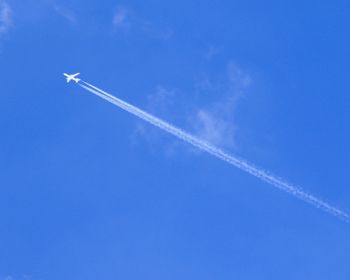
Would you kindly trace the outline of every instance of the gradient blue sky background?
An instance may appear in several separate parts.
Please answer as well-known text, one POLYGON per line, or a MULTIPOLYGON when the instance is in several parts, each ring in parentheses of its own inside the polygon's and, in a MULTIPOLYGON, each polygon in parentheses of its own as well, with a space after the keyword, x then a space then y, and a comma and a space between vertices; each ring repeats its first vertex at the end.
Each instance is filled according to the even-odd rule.
POLYGON ((345 210, 350 210, 349 143, 350 6, 348 1, 277 1, 272 0, 224 1, 159 1, 108 1, 0 0, 0 280, 52 279, 350 279, 350 225, 308 205, 152 127, 72 84, 66 84, 62 72, 81 72, 84 79, 150 112, 298 185, 345 210))

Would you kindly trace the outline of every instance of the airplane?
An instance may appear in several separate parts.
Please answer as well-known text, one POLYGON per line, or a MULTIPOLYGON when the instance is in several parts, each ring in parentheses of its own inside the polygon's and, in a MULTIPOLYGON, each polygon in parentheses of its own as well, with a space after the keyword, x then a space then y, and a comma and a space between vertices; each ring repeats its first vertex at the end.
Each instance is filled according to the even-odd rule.
POLYGON ((80 79, 76 77, 79 75, 80 75, 80 73, 72 74, 71 75, 64 73, 64 75, 66 78, 68 84, 70 81, 75 81, 77 84, 80 80, 80 79))

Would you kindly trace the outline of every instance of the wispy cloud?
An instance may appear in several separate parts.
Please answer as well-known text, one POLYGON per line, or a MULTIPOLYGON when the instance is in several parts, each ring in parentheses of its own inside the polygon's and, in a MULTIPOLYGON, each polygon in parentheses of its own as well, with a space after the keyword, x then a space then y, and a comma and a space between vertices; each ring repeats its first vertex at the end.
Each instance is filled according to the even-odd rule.
POLYGON ((218 46, 210 45, 209 45, 206 50, 204 55, 207 60, 211 60, 216 56, 222 51, 218 46))
MULTIPOLYGON (((175 102, 179 96, 179 92, 175 89, 167 88, 163 86, 157 86, 154 92, 147 96, 147 101, 145 107, 151 112, 155 114, 160 117, 165 117, 169 120, 174 121, 175 117, 179 115, 179 108, 177 108, 178 102, 175 102)), ((136 126, 134 132, 131 136, 131 143, 138 144, 141 136, 142 140, 142 143, 146 142, 149 149, 153 152, 158 152, 160 147, 162 147, 163 152, 166 157, 171 157, 175 154, 179 147, 180 143, 177 141, 164 141, 163 137, 167 136, 163 134, 156 128, 148 125, 143 122, 137 121, 136 126)))
POLYGON ((240 99, 246 95, 252 82, 251 76, 237 65, 231 62, 227 67, 225 78, 220 81, 213 81, 208 78, 203 79, 197 83, 196 90, 198 95, 205 95, 218 96, 219 98, 205 105, 199 106, 190 117, 190 121, 196 135, 215 145, 227 148, 232 148, 236 147, 236 135, 238 127, 236 119, 236 109, 240 99))
POLYGON ((3 34, 7 33, 9 29, 12 25, 12 11, 8 3, 4 0, 0 0, 0 36, 3 34))
MULTIPOLYGON (((161 86, 157 86, 155 91, 147 97, 146 109, 160 117, 164 117, 168 120, 186 127, 196 136, 210 143, 220 147, 232 149, 237 149, 237 134, 239 131, 239 125, 237 121, 237 109, 240 100, 246 96, 250 91, 250 87, 253 82, 251 75, 236 64, 231 62, 227 65, 220 78, 214 79, 215 78, 205 77, 200 79, 194 83, 193 91, 189 94, 177 89, 171 89, 161 86)), ((146 126, 142 123, 138 123, 136 130, 136 135, 140 135, 150 143, 159 145, 159 131, 146 126)), ((177 143, 172 143, 169 148, 169 140, 164 148, 166 154, 171 154, 177 143)))
POLYGON ((0 276, 0 280, 30 280, 33 278, 29 275, 23 275, 17 276, 8 275, 4 276, 0 276))
MULTIPOLYGON (((235 143, 235 135, 236 127, 235 122, 231 122, 228 117, 222 115, 221 111, 216 109, 212 110, 199 109, 194 117, 193 125, 194 133, 199 137, 209 142, 218 146, 225 147, 234 147, 235 143)), ((230 107, 221 103, 219 107, 230 107)))
POLYGON ((158 39, 166 40, 170 38, 173 33, 171 29, 163 26, 160 27, 149 20, 138 14, 130 8, 125 6, 120 6, 116 8, 116 9, 112 19, 112 24, 115 31, 120 31, 128 33, 132 31, 133 34, 144 35, 158 39))
POLYGON ((124 8, 126 7, 119 7, 117 8, 115 13, 113 17, 112 23, 115 28, 120 29, 124 29, 130 27, 130 18, 128 9, 124 8))
POLYGON ((152 94, 147 96, 147 108, 152 112, 157 112, 157 114, 162 115, 160 116, 165 115, 169 116, 169 114, 172 115, 171 108, 174 107, 175 100, 173 99, 177 98, 178 93, 176 89, 173 89, 167 88, 163 86, 158 85, 156 88, 155 92, 152 94))
POLYGON ((248 88, 252 83, 253 81, 251 75, 249 74, 241 68, 236 64, 232 62, 228 64, 227 72, 228 74, 228 79, 230 83, 230 86, 241 91, 248 88))
MULTIPOLYGON (((216 79, 205 77, 200 79, 193 83, 193 88, 190 92, 174 88, 170 88, 162 86, 157 86, 153 93, 147 96, 147 101, 144 107, 153 114, 159 117, 163 117, 170 122, 184 127, 198 137, 210 143, 220 147, 238 150, 239 146, 236 139, 239 131, 239 124, 237 120, 237 108, 239 104, 239 100, 245 96, 250 92, 249 88, 253 80, 249 74, 233 63, 228 63, 221 74, 221 78, 216 79)), ((162 147, 163 154, 167 157, 171 157, 178 154, 179 149, 184 148, 191 153, 198 151, 177 141, 164 140, 165 136, 156 129, 141 122, 137 122, 134 132, 131 136, 131 143, 135 144, 139 143, 140 135, 142 138, 142 143, 147 142, 150 151, 159 151, 159 147, 162 147)))
POLYGON ((77 17, 75 13, 71 10, 61 6, 55 5, 54 8, 55 12, 64 18, 71 23, 74 24, 77 22, 77 17))

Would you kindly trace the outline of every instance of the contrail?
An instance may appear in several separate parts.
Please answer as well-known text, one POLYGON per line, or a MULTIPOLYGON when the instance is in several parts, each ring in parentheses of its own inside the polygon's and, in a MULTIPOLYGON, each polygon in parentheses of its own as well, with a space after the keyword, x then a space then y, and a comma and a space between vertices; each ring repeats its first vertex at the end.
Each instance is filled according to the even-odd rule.
POLYGON ((314 206, 347 222, 350 222, 350 214, 345 212, 315 196, 306 192, 302 189, 283 180, 273 175, 268 172, 254 166, 246 161, 228 153, 213 145, 190 134, 136 107, 86 82, 81 80, 78 85, 90 92, 106 100, 124 110, 163 130, 192 145, 228 163, 258 178, 263 181, 300 199, 314 206))

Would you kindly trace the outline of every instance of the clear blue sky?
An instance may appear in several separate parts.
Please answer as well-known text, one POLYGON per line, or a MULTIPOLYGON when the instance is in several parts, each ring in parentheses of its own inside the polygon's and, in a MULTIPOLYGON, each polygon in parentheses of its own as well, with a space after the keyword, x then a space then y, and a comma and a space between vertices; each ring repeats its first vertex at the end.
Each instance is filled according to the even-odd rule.
POLYGON ((348 280, 350 276, 350 225, 284 193, 150 126, 73 84, 66 84, 62 72, 81 72, 83 79, 267 170, 346 210, 350 210, 349 148, 350 92, 349 82, 350 68, 350 6, 348 1, 279 1, 275 0, 221 1, 159 1, 108 1, 0 0, 0 280, 49 279, 248 279, 327 279, 348 280))

